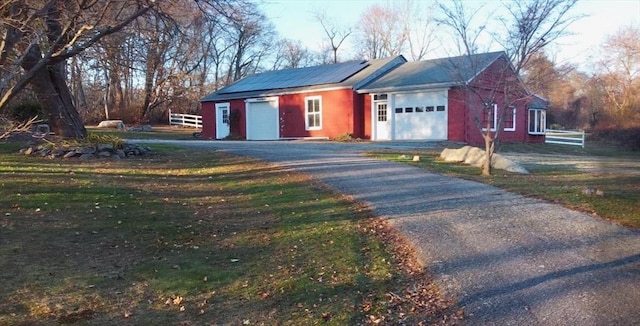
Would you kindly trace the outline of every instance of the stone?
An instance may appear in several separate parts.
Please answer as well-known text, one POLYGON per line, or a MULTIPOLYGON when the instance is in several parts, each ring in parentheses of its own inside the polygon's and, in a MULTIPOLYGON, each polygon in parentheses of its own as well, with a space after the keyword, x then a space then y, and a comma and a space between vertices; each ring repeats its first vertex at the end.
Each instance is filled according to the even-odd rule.
POLYGON ((63 155, 63 158, 71 158, 77 155, 76 151, 74 150, 75 151, 70 151, 63 155))
POLYGON ((99 144, 98 143, 97 148, 98 151, 113 150, 114 148, 113 144, 99 144))
POLYGON ((112 153, 108 151, 99 151, 97 155, 98 157, 102 157, 106 158, 107 157, 111 157, 112 155, 112 153))
MULTIPOLYGON (((482 167, 485 161, 485 151, 479 148, 470 146, 465 146, 458 149, 451 149, 445 148, 441 153, 440 157, 447 162, 459 162, 478 167, 482 167)), ((516 173, 527 174, 529 173, 524 167, 517 163, 512 161, 505 157, 495 152, 492 159, 492 167, 494 168, 516 173)))
POLYGON ((100 128, 114 128, 119 130, 123 130, 125 129, 125 125, 122 120, 104 120, 99 123, 97 127, 100 128))
POLYGON ((418 155, 414 155, 412 161, 415 162, 419 162, 420 160, 420 156, 418 155))
POLYGON ((80 159, 85 160, 93 159, 96 156, 93 154, 87 153, 80 155, 80 159))

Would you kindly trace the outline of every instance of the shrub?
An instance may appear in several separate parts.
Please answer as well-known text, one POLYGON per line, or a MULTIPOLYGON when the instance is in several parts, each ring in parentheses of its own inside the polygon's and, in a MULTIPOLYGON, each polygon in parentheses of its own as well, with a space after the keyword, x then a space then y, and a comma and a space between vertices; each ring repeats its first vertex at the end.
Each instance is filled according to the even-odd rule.
POLYGON ((34 117, 38 117, 40 119, 45 119, 46 115, 44 112, 43 108, 39 103, 35 102, 25 102, 9 107, 8 112, 9 117, 13 120, 15 120, 18 122, 25 122, 29 120, 34 117))
POLYGON ((89 133, 83 142, 90 145, 109 144, 113 145, 114 148, 119 149, 123 148, 124 144, 125 144, 125 140, 119 137, 111 135, 103 134, 89 133))
POLYGON ((616 145, 630 149, 636 151, 640 151, 640 127, 631 128, 621 129, 617 128, 597 129, 590 133, 590 140, 600 141, 616 145))

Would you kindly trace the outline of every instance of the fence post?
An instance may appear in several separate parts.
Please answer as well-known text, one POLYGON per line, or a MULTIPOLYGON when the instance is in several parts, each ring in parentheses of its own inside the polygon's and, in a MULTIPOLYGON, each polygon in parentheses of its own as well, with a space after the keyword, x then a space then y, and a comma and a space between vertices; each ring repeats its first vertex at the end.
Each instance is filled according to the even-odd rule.
POLYGON ((168 114, 168 120, 170 127, 171 125, 171 118, 172 116, 171 109, 169 109, 168 114))

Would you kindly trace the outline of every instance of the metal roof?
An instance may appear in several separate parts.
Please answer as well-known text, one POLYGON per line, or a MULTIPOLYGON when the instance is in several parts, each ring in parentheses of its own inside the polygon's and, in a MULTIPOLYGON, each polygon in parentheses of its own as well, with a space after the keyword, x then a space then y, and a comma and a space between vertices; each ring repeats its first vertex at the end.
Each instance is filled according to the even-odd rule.
POLYGON ((219 93, 223 94, 252 91, 280 88, 286 88, 324 84, 339 83, 368 66, 367 61, 351 61, 343 63, 329 65, 282 70, 266 72, 244 78, 233 84, 220 90, 219 93))
POLYGON ((466 56, 454 57, 412 62, 408 62, 366 85, 357 91, 360 93, 368 93, 372 92, 400 90, 419 89, 427 87, 449 87, 465 82, 469 82, 496 60, 502 56, 506 56, 504 52, 493 52, 466 56))
POLYGON ((202 102, 243 98, 260 97, 304 91, 337 88, 356 88, 406 61, 402 55, 388 58, 365 61, 352 61, 335 64, 265 72, 244 78, 201 99, 202 102))

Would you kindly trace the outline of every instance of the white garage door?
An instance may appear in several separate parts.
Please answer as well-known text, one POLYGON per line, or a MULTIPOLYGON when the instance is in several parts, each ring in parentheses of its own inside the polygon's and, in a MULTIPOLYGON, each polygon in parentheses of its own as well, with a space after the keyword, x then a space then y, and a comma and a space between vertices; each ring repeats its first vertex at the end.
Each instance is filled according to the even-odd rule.
POLYGON ((267 99, 269 100, 253 101, 247 101, 246 120, 247 140, 275 140, 279 139, 279 124, 278 103, 277 99, 267 99))
POLYGON ((393 108, 394 120, 394 139, 401 140, 447 140, 447 90, 437 91, 402 94, 396 94, 394 100, 393 108))

